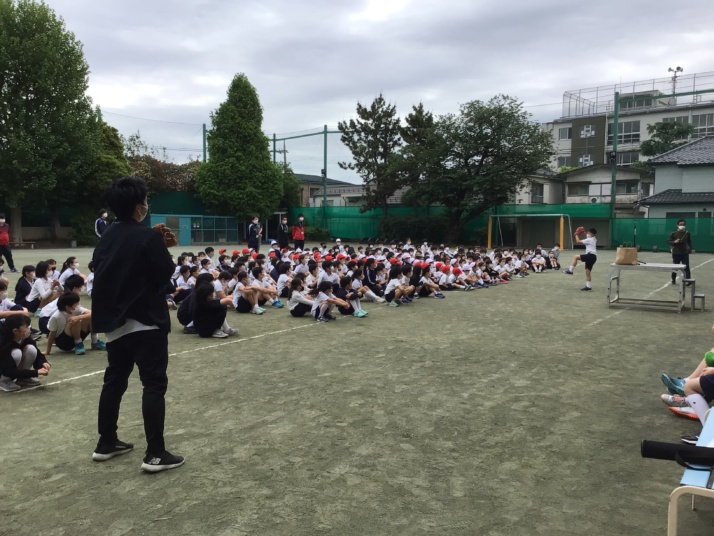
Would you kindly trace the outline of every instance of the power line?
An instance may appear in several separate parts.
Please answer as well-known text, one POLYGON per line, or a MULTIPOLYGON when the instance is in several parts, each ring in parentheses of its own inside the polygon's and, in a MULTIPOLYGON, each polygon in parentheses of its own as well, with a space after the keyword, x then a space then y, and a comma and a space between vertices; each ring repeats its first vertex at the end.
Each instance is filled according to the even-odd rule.
POLYGON ((102 114, 110 115, 128 118, 145 121, 162 123, 169 124, 174 124, 194 126, 198 126, 202 127, 202 124, 189 123, 183 122, 169 121, 153 119, 139 117, 122 114, 111 112, 106 111, 102 109, 102 114))

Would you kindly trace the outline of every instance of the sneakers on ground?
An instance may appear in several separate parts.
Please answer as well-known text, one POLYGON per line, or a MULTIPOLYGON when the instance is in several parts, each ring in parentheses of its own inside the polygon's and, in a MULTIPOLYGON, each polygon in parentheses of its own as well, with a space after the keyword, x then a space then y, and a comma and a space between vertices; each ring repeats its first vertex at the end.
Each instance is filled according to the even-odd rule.
POLYGON ((30 329, 31 333, 31 337, 33 341, 37 341, 38 340, 42 337, 42 333, 38 330, 34 328, 31 327, 30 329))
POLYGON ((273 302, 272 306, 276 308, 280 308, 284 307, 284 304, 279 300, 277 300, 273 302))
POLYGON ((18 270, 16 268, 12 268, 14 269, 11 269, 11 273, 18 273, 18 270))
POLYGON ((563 270, 563 273, 567 275, 573 275, 573 272, 569 270, 563 270))
POLYGON ((660 397, 664 404, 670 407, 688 407, 689 405, 683 396, 668 394, 661 394, 660 397))
POLYGON ((464 291, 469 291, 473 290, 474 287, 470 285, 467 285, 464 289, 464 291))
POLYGON ((438 292, 434 294, 435 298, 442 299, 444 299, 446 297, 443 293, 439 292, 438 292))
POLYGON ((265 310, 259 307, 255 307, 252 309, 252 313, 255 314, 260 315, 264 314, 265 310))
POLYGON ((374 299, 374 303, 381 304, 381 303, 385 303, 387 301, 382 297, 376 297, 378 298, 374 299))
POLYGON ((75 344, 75 355, 84 355, 87 353, 86 352, 83 341, 75 344))
POLYGON ((16 385, 23 387, 36 387, 42 385, 41 381, 37 378, 31 377, 29 378, 20 379, 16 380, 16 385))
POLYGON ((592 288, 587 286, 582 288, 581 287, 581 291, 592 291, 592 288))
POLYGON ((353 316, 360 318, 365 317, 367 314, 367 312, 363 310, 358 310, 353 313, 353 316))
POLYGON ((323 316, 319 316, 316 320, 317 322, 321 322, 325 323, 328 322, 328 319, 323 316))
POLYGON ((239 335, 239 330, 235 328, 229 328, 222 331, 228 336, 235 336, 239 335))
POLYGON ((185 460, 184 457, 173 455, 167 451, 164 451, 164 453, 160 455, 147 454, 144 459, 140 469, 150 473, 155 473, 179 467, 184 464, 185 460))
POLYGON ((184 326, 183 333, 186 334, 197 334, 197 330, 192 326, 186 326, 185 328, 184 326))
POLYGON ((21 388, 16 382, 9 378, 0 379, 0 391, 7 392, 11 392, 20 390, 21 388))
POLYGON ((95 461, 105 461, 114 457, 133 451, 134 445, 130 443, 126 443, 116 439, 115 443, 107 444, 99 443, 92 455, 92 459, 95 461))
POLYGON ((684 380, 680 378, 672 378, 666 374, 662 374, 661 379, 670 394, 675 395, 686 396, 683 389, 684 385, 684 380))
POLYGON ((681 441, 686 444, 692 445, 696 445, 699 439, 699 435, 685 435, 681 436, 681 441))
POLYGON ((91 343, 91 348, 94 350, 106 350, 106 345, 102 340, 98 339, 96 341, 91 343))
POLYGON ((212 337, 215 338, 227 338, 229 335, 223 331, 219 329, 217 329, 212 333, 212 337))
POLYGON ((337 319, 335 316, 330 313, 327 313, 323 316, 327 319, 331 321, 336 321, 337 319))
POLYGON ((393 300, 392 300, 389 305, 391 307, 399 307, 400 304, 397 301, 393 300))

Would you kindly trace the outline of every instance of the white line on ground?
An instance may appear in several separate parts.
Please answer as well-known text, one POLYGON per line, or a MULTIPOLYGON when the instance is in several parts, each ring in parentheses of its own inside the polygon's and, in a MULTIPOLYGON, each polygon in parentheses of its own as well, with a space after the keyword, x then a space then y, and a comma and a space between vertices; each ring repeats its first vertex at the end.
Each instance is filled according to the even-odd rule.
MULTIPOLYGON (((195 348, 175 353, 169 354, 169 358, 185 354, 200 352, 206 350, 244 342, 261 338, 275 335, 292 331, 316 326, 319 324, 315 322, 281 330, 261 334, 250 337, 233 339, 223 343, 211 345, 199 348, 195 348)), ((19 393, 30 391, 35 389, 39 389, 98 375, 103 373, 106 368, 102 368, 101 370, 44 384, 40 386, 24 388, 19 393)))
MULTIPOLYGON (((627 307, 614 312, 609 314, 584 326, 587 327, 592 327, 612 318, 621 314, 626 311, 632 309, 632 307, 627 307)), ((644 299, 648 299, 655 294, 671 286, 672 284, 668 283, 646 295, 644 299)), ((691 268, 692 271, 714 261, 714 259, 710 259, 696 266, 691 268)))

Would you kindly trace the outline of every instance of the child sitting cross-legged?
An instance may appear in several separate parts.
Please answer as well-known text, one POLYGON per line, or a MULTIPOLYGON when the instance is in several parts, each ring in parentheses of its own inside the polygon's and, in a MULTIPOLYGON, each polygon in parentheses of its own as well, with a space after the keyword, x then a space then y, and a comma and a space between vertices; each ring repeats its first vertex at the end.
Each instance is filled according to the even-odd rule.
POLYGON ((311 311, 314 318, 319 322, 327 322, 331 320, 338 320, 335 316, 331 314, 331 310, 335 305, 345 307, 349 307, 349 303, 333 296, 333 285, 329 280, 325 280, 318 284, 316 290, 312 292, 314 299, 311 311))
POLYGON ((37 376, 47 376, 51 368, 50 364, 36 346, 30 337, 30 319, 25 313, 7 318, 0 328, 0 391, 8 392, 17 391, 23 386, 36 386, 41 384, 37 376))
POLYGON ((340 288, 336 296, 347 303, 348 307, 338 306, 339 312, 344 315, 352 315, 359 318, 365 317, 368 313, 361 308, 359 292, 352 288, 352 278, 346 275, 340 278, 340 288))

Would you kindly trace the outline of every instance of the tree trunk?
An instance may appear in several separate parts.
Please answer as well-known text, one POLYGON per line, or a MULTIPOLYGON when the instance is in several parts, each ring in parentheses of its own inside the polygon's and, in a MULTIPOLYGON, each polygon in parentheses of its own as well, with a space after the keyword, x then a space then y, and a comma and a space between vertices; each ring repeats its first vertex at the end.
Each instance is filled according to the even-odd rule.
POLYGON ((11 207, 10 210, 11 238, 11 242, 22 242, 22 220, 21 205, 16 207, 11 207))
POLYGON ((459 237, 463 223, 463 222, 459 213, 454 213, 449 216, 449 227, 447 236, 447 240, 450 244, 454 245, 459 243, 459 237))
POLYGON ((60 211, 59 206, 55 205, 50 209, 50 216, 49 225, 50 237, 52 241, 56 241, 59 234, 60 226, 60 211))
POLYGON ((388 205, 387 198, 384 198, 383 201, 382 206, 383 214, 382 218, 387 218, 388 216, 388 205))

